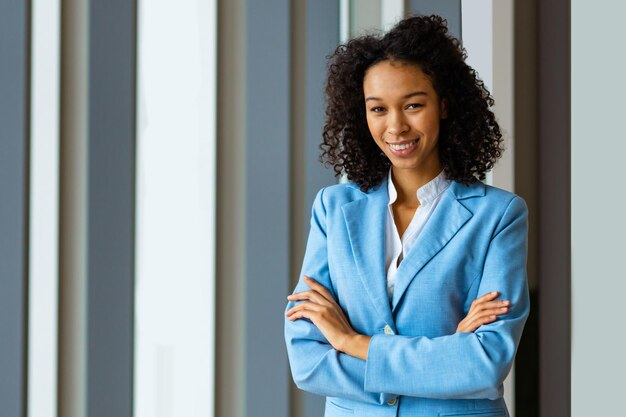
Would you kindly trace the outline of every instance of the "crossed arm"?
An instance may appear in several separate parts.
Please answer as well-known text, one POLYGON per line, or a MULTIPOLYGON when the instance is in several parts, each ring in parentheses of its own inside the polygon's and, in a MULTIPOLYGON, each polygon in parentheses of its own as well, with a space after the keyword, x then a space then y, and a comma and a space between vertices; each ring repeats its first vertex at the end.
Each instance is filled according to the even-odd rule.
MULTIPOLYGON (((371 337, 357 333, 350 325, 349 319, 330 293, 325 287, 310 277, 304 276, 303 280, 311 289, 293 294, 287 297, 290 302, 301 302, 290 309, 284 314, 291 321, 305 318, 310 320, 321 332, 335 350, 359 359, 367 360, 367 354, 371 337)), ((473 301, 469 312, 457 327, 456 332, 473 332, 483 325, 494 322, 498 316, 508 313, 510 304, 509 300, 495 300, 499 292, 489 292, 473 301)))

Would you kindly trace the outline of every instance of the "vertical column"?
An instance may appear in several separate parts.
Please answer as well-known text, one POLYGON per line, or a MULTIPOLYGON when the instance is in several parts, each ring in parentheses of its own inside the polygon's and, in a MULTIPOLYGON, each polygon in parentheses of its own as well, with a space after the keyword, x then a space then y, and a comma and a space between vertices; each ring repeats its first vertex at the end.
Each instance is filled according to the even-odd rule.
POLYGON ((552 415, 577 417, 593 415, 615 415, 622 413, 626 370, 626 342, 623 336, 622 312, 626 290, 626 274, 624 270, 626 219, 623 213, 626 202, 624 194, 624 156, 626 152, 624 129, 624 98, 626 91, 623 76, 626 60, 623 54, 607 52, 623 48, 622 36, 626 3, 602 0, 595 2, 572 0, 571 5, 571 279, 572 296, 571 365, 571 408, 552 415), (592 195, 602 196, 593 200, 592 195))
POLYGON ((30 26, 29 2, 4 2, 0 6, 0 197, 0 387, 0 400, 2 416, 21 417, 26 414, 27 340, 28 214, 29 126, 30 26))
MULTIPOLYGON (((538 2, 539 28, 539 149, 539 211, 540 215, 539 234, 539 274, 540 278, 539 307, 540 312, 539 331, 539 354, 540 416, 569 416, 571 411, 571 234, 570 151, 571 147, 570 112, 570 0, 550 0, 538 2)), ((603 172, 603 166, 597 166, 597 172, 603 172)), ((605 113, 600 111, 599 117, 605 113)))
MULTIPOLYGON (((514 132, 515 127, 514 114, 514 91, 513 87, 515 75, 514 66, 514 49, 513 0, 500 0, 492 2, 492 18, 491 22, 492 32, 492 42, 491 47, 493 55, 493 74, 491 90, 496 103, 494 111, 503 134, 505 152, 492 171, 491 179, 494 186, 515 192, 515 164, 516 142, 514 132)), ((516 369, 515 363, 504 383, 504 395, 511 417, 516 417, 515 384, 515 375, 516 369)))
POLYGON ((59 414, 64 417, 105 416, 128 417, 132 416, 132 395, 134 247, 135 49, 135 2, 122 0, 65 0, 62 4, 61 122, 59 318, 59 414))
POLYGON ((242 150, 245 154, 245 218, 245 251, 241 257, 245 264, 245 297, 242 301, 245 308, 245 361, 247 365, 245 383, 246 416, 251 417, 271 415, 278 417, 288 417, 288 373, 283 334, 283 311, 289 288, 289 216, 290 92, 290 0, 270 0, 264 2, 248 1, 246 9, 246 77, 245 142, 242 150))
POLYGON ((436 14, 441 16, 447 20, 449 30, 452 35, 460 39, 461 39, 461 0, 407 0, 407 14, 420 14, 425 15, 436 14))
POLYGON ((399 21, 405 16, 405 0, 382 0, 381 5, 381 25, 383 30, 386 31, 390 29, 399 21))
POLYGON ((138 5, 137 100, 136 249, 134 365, 134 416, 191 416, 208 417, 214 414, 215 268, 215 131, 216 0, 184 0, 176 2, 176 8, 169 1, 139 0, 138 5))
POLYGON ((514 133, 515 129, 514 114, 514 81, 515 77, 514 62, 514 0, 500 0, 492 2, 492 18, 491 22, 492 32, 493 73, 492 77, 491 90, 495 100, 495 106, 494 111, 503 134, 505 151, 493 170, 493 185, 511 191, 515 191, 515 163, 516 143, 514 133))
POLYGON ((28 415, 32 417, 55 417, 57 409, 58 304, 59 182, 59 137, 60 25, 60 0, 32 0, 32 6, 31 133, 30 199, 29 278, 28 415))
POLYGON ((61 4, 61 77, 60 104, 59 223, 59 290, 58 307, 58 415, 64 417, 86 417, 86 330, 87 240, 87 185, 88 181, 87 162, 88 88, 88 0, 63 0, 61 4))
MULTIPOLYGON (((245 175, 245 144, 247 139, 245 123, 246 99, 246 37, 244 29, 246 20, 246 0, 219 0, 217 24, 218 29, 217 92, 217 151, 216 202, 217 206, 216 237, 216 355, 216 394, 216 417, 246 417, 246 359, 245 299, 246 271, 244 256, 245 246, 245 175)), ((275 103, 271 98, 270 108, 275 103)), ((281 277, 273 277, 279 281, 281 277)))
POLYGON ((537 40, 537 0, 515 1, 513 16, 514 44, 513 48, 514 58, 514 121, 515 151, 514 159, 515 171, 515 192, 525 199, 529 212, 528 257, 527 266, 531 308, 518 349, 516 357, 515 382, 515 410, 517 417, 539 417, 539 390, 538 377, 539 367, 538 336, 539 304, 537 299, 540 283, 538 276, 538 238, 540 214, 538 204, 539 185, 538 150, 539 146, 537 121, 539 102, 537 80, 538 71, 537 40))
MULTIPOLYGON (((291 99, 293 104, 291 135, 291 233, 290 237, 291 245, 290 291, 294 287, 299 277, 308 232, 313 201, 317 192, 323 187, 336 183, 333 170, 323 166, 319 159, 323 127, 325 119, 325 105, 324 92, 327 69, 327 56, 332 53, 339 43, 340 9, 339 0, 321 2, 317 1, 295 2, 293 11, 292 63, 291 99)), ((311 417, 324 415, 324 398, 300 391, 292 387, 292 415, 311 417)))
POLYGON ((350 12, 349 21, 350 29, 349 33, 350 37, 357 37, 373 33, 376 34, 380 33, 382 20, 382 0, 373 0, 367 1, 349 0, 350 4, 350 12))
POLYGON ((87 416, 92 417, 103 416, 130 417, 132 413, 134 254, 135 114, 135 89, 136 3, 131 0, 91 0, 89 5, 88 152, 88 183, 87 208, 88 212, 87 275, 87 416))

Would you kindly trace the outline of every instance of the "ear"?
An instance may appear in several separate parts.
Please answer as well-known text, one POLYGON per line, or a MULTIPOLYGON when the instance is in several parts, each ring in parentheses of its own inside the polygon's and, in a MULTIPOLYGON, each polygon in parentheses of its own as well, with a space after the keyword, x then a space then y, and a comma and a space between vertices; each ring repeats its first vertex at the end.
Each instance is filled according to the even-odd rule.
POLYGON ((448 117, 447 112, 447 108, 446 101, 445 99, 441 99, 440 105, 441 119, 445 119, 448 117))

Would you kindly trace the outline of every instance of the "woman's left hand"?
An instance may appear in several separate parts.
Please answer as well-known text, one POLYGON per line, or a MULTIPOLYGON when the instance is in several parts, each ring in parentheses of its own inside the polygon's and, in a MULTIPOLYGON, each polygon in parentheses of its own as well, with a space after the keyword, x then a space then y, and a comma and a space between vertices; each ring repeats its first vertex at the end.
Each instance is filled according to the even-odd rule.
POLYGON ((302 280, 312 289, 287 296, 289 301, 301 301, 298 305, 294 306, 284 314, 292 321, 304 318, 309 319, 322 333, 333 347, 337 350, 358 358, 366 360, 370 337, 358 334, 351 326, 347 317, 341 308, 326 288, 313 279, 305 276, 302 280))

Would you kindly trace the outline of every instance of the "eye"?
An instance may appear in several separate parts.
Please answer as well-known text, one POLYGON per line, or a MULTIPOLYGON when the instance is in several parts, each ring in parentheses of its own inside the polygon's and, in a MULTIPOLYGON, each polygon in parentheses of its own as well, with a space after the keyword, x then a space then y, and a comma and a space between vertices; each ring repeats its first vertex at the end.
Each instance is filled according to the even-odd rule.
POLYGON ((370 108, 370 111, 375 113, 379 113, 384 111, 385 109, 383 107, 377 106, 378 107, 374 107, 370 108))
POLYGON ((424 105, 419 103, 412 103, 406 106, 407 109, 417 109, 423 107, 424 107, 424 105))

